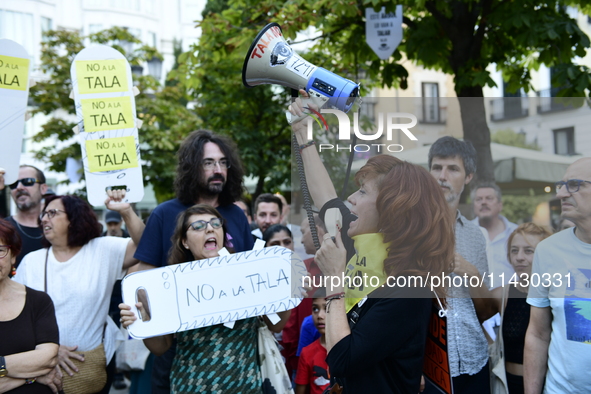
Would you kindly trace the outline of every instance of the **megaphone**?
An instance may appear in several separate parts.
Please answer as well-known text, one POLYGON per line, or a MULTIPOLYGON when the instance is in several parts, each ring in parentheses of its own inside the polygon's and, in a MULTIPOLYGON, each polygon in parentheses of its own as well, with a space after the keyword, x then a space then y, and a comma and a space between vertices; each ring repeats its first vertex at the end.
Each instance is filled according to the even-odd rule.
MULTIPOLYGON (((261 30, 251 45, 245 59, 242 71, 243 84, 247 87, 252 87, 263 84, 276 84, 297 90, 304 89, 319 107, 325 106, 338 109, 346 113, 351 109, 359 95, 359 85, 347 79, 341 77, 325 69, 314 65, 306 61, 295 52, 284 39, 281 28, 277 23, 270 23, 261 30)), ((292 123, 300 119, 288 113, 288 122, 292 123)))

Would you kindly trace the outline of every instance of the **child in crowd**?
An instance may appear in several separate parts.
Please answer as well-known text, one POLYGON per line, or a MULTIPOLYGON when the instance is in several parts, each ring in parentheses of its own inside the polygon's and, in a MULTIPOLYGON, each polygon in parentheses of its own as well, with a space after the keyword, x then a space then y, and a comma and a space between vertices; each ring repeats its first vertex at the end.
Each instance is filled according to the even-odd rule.
POLYGON ((320 338, 304 348, 301 353, 299 360, 295 382, 296 384, 295 394, 321 394, 330 382, 327 364, 325 360, 327 356, 325 337, 325 322, 326 302, 323 294, 319 298, 320 292, 324 293, 323 289, 314 293, 315 298, 313 299, 312 310, 312 316, 315 327, 321 334, 320 338))

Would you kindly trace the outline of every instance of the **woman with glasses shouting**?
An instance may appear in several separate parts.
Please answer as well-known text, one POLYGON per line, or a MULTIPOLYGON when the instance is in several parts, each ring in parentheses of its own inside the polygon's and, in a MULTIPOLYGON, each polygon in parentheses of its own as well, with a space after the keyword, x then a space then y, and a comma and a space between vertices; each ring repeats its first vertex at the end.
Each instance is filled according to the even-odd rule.
POLYGON ((119 211, 131 236, 131 240, 117 237, 101 237, 101 227, 95 214, 87 202, 76 196, 50 196, 46 201, 46 207, 39 217, 43 233, 43 238, 46 248, 30 253, 24 257, 14 279, 19 282, 34 289, 44 291, 51 296, 55 306, 60 342, 58 361, 63 373, 64 392, 100 392, 103 388, 108 392, 114 367, 114 361, 106 368, 115 350, 113 337, 117 335, 118 329, 108 316, 110 297, 115 281, 122 276, 128 268, 138 262, 133 256, 145 225, 128 204, 119 203, 125 195, 124 190, 110 191, 106 204, 109 209, 119 211), (93 388, 83 390, 72 387, 82 384, 87 386, 91 383, 81 383, 91 370, 93 388), (101 360, 96 363, 99 367, 93 366, 94 360, 101 360))
MULTIPOLYGON (((262 383, 257 357, 257 330, 259 326, 258 319, 254 317, 236 321, 233 329, 220 325, 212 326, 176 333, 177 348, 170 375, 172 393, 262 393, 262 383)), ((223 218, 215 208, 204 204, 197 204, 186 210, 179 216, 173 237, 169 260, 169 265, 215 257, 224 246, 231 251, 223 218)), ((170 348, 173 342, 173 333, 161 336, 144 339, 145 345, 155 354, 160 356, 170 348)), ((137 318, 128 305, 120 304, 122 325, 128 328, 137 318)), ((274 332, 280 332, 289 317, 289 312, 280 312, 281 321, 274 326, 265 318, 267 326, 274 332)), ((143 305, 139 302, 136 307, 142 311, 143 305)))
POLYGON ((57 356, 59 344, 59 335, 55 315, 54 306, 49 296, 42 292, 37 291, 9 279, 9 273, 14 270, 16 256, 21 250, 21 241, 15 228, 8 221, 0 219, 0 337, 4 338, 0 342, 0 392, 19 393, 57 393, 57 387, 54 383, 56 372, 57 356))

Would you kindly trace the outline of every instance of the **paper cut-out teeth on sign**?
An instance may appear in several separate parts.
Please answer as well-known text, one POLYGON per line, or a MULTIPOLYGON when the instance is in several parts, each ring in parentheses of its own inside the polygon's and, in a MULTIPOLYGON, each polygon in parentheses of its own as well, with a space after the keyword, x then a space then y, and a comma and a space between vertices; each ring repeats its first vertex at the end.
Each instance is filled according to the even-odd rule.
POLYGON ((294 308, 302 301, 302 276, 307 274, 305 265, 300 258, 288 249, 276 246, 267 248, 163 267, 127 275, 122 282, 123 301, 137 314, 136 302, 138 289, 145 289, 149 303, 150 322, 137 319, 128 329, 131 336, 139 339, 239 320, 251 317, 280 312, 294 308))
POLYGON ((78 125, 89 202, 95 206, 102 206, 107 196, 106 191, 124 184, 126 188, 126 202, 138 202, 142 200, 144 191, 139 147, 138 130, 136 119, 135 96, 130 66, 124 56, 113 48, 103 45, 96 45, 85 49, 77 54, 71 67, 71 72, 78 125))

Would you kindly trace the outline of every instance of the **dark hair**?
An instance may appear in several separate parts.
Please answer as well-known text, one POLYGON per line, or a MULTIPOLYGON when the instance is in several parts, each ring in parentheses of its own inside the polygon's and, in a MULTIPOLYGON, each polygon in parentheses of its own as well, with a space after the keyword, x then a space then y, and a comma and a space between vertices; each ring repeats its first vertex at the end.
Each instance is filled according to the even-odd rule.
POLYGON ((293 236, 291 231, 287 226, 280 224, 275 224, 273 225, 272 225, 264 232, 262 237, 265 242, 266 245, 275 233, 280 233, 281 231, 285 231, 293 241, 293 236))
POLYGON ((27 167, 31 168, 36 171, 36 178, 38 183, 40 184, 44 184, 46 183, 46 179, 44 174, 41 170, 34 166, 26 164, 22 164, 24 165, 20 165, 19 168, 27 167))
POLYGON ((446 136, 440 138, 432 144, 428 154, 428 165, 430 170, 431 168, 432 161, 434 157, 448 158, 451 157, 459 157, 462 159, 465 171, 467 176, 476 172, 477 153, 473 145, 468 141, 462 141, 450 136, 446 136))
POLYGON ((15 258, 21 251, 22 246, 22 242, 20 237, 17 231, 13 225, 8 221, 4 219, 0 219, 0 240, 6 243, 10 250, 12 254, 15 258))
POLYGON ((249 204, 243 199, 240 199, 235 201, 236 202, 240 202, 244 204, 246 208, 248 216, 252 216, 252 214, 250 204, 249 204))
POLYGON ((315 299, 322 298, 326 298, 326 289, 323 287, 319 287, 321 288, 316 289, 311 298, 315 299))
MULTIPOLYGON (((325 223, 320 217, 318 213, 314 212, 313 213, 313 217, 315 226, 320 229, 325 233, 329 232, 328 231, 325 223)), ((308 224, 309 226, 310 224, 310 222, 307 216, 305 216, 304 219, 308 224)))
MULTIPOLYGON (((168 264, 172 265, 195 260, 195 259, 191 251, 183 246, 183 241, 185 241, 188 228, 191 223, 189 222, 191 215, 210 214, 216 217, 223 219, 222 215, 212 206, 205 204, 196 204, 182 212, 178 215, 175 229, 171 239, 172 245, 169 253, 168 264)), ((224 246, 231 252, 234 252, 227 237, 227 229, 225 223, 222 225, 224 246)))
MULTIPOLYGON (((68 231, 68 246, 72 247, 79 246, 83 246, 93 239, 101 236, 101 226, 94 212, 88 203, 79 197, 72 195, 51 195, 46 198, 46 208, 53 200, 60 199, 63 205, 69 222, 68 231)), ((42 243, 46 248, 52 244, 43 237, 42 243)))
POLYGON ((511 261, 511 245, 515 235, 519 234, 525 237, 527 235, 535 236, 540 238, 540 241, 548 237, 553 234, 546 228, 542 226, 530 222, 521 224, 512 232, 508 238, 507 243, 507 258, 510 263, 511 261))
MULTIPOLYGON (((402 275, 437 275, 450 272, 454 258, 455 243, 452 218, 449 214, 449 208, 442 191, 434 177, 423 168, 388 155, 379 155, 369 159, 356 175, 355 180, 359 183, 365 179, 376 179, 378 194, 376 201, 376 207, 379 214, 378 228, 383 235, 384 243, 389 244, 388 254, 384 262, 384 270, 387 275, 397 276, 402 275)), ((441 296, 445 296, 445 288, 439 287, 434 290, 441 296)))
POLYGON ((498 201, 502 203, 502 192, 500 188, 496 183, 492 182, 482 182, 478 184, 471 190, 470 197, 473 203, 474 203, 476 192, 478 189, 487 188, 492 188, 495 192, 498 201))
POLYGON ((237 149, 234 143, 229 139, 206 130, 198 130, 191 133, 182 143, 177 153, 178 163, 174 185, 176 196, 183 204, 192 204, 199 200, 200 195, 203 191, 200 185, 200 179, 203 175, 203 170, 201 164, 203 160, 204 148, 205 144, 209 142, 215 143, 220 149, 230 164, 230 168, 228 168, 226 182, 222 191, 218 197, 220 205, 226 205, 231 204, 235 201, 240 199, 244 190, 243 181, 244 173, 237 149))
POLYGON ((259 195, 256 199, 254 203, 254 214, 256 215, 258 211, 258 207, 260 203, 276 203, 278 206, 280 215, 282 212, 283 205, 280 198, 270 193, 264 193, 259 195))

